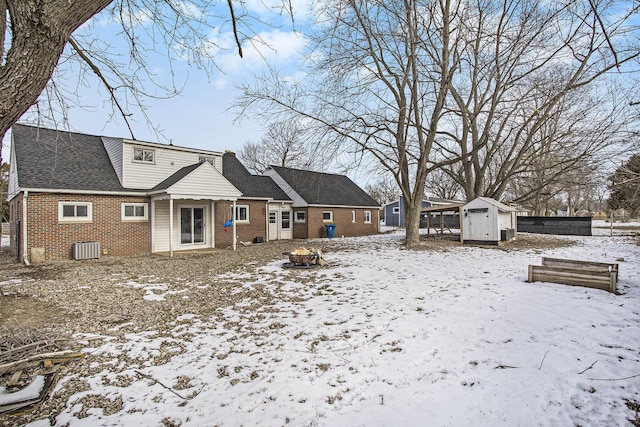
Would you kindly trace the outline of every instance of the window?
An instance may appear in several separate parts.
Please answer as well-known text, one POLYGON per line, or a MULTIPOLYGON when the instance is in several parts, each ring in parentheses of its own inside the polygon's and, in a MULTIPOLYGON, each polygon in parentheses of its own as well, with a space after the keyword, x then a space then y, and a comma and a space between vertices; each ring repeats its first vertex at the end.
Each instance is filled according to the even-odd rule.
POLYGON ((356 221, 356 211, 352 211, 352 223, 355 223, 356 221))
POLYGON ((291 227, 291 212, 289 211, 282 211, 281 214, 281 219, 282 229, 290 229, 291 227))
POLYGON ((211 165, 215 167, 215 159, 214 157, 200 156, 199 157, 199 163, 209 162, 211 165))
POLYGON ((92 202, 59 202, 58 209, 58 214, 59 222, 92 222, 92 202))
POLYGON ((364 222, 367 223, 371 223, 371 211, 364 211, 364 222))
POLYGON ((306 212, 304 211, 296 211, 295 214, 295 222, 302 223, 304 223, 306 220, 306 212))
MULTIPOLYGON (((236 205, 236 210, 235 221, 238 223, 248 223, 249 221, 249 206, 247 205, 236 205)), ((231 207, 231 208, 233 212, 233 207, 231 207)))
POLYGON ((124 221, 144 221, 148 220, 148 203, 122 203, 121 207, 122 211, 121 219, 124 221))
POLYGON ((323 211, 322 216, 323 222, 332 222, 333 220, 333 212, 331 211, 323 211))
POLYGON ((155 163, 155 151, 150 149, 134 148, 134 159, 133 157, 134 162, 149 163, 155 163))
POLYGON ((393 207, 393 214, 399 214, 400 212, 400 208, 398 207, 393 207))

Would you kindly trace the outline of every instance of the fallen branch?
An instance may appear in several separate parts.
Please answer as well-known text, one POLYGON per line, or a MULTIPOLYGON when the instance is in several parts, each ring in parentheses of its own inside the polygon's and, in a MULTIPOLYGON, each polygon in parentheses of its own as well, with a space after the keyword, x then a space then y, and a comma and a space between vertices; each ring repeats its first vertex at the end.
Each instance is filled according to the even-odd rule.
POLYGON ((620 378, 607 379, 595 378, 588 378, 589 380, 600 381, 618 381, 630 379, 638 377, 640 377, 640 374, 637 374, 632 376, 620 378))
POLYGON ((542 359, 541 363, 539 367, 539 369, 540 371, 542 367, 545 359, 548 353, 548 351, 546 351, 542 359))
POLYGON ((180 394, 177 392, 172 388, 168 386, 167 386, 155 378, 138 370, 135 370, 135 372, 143 377, 153 381, 174 394, 184 400, 190 400, 197 396, 201 393, 204 388, 204 386, 203 385, 202 389, 190 397, 185 397, 180 394))
POLYGON ((578 374, 582 374, 588 370, 592 369, 592 368, 597 362, 597 360, 593 362, 589 367, 578 373, 578 374))
POLYGON ((71 350, 66 350, 64 351, 38 354, 30 356, 24 359, 0 365, 0 373, 4 373, 11 369, 26 363, 48 359, 54 359, 66 357, 81 357, 85 356, 81 353, 75 353, 71 350))
POLYGON ((516 369, 520 367, 511 366, 507 365, 499 365, 494 368, 495 369, 516 369))

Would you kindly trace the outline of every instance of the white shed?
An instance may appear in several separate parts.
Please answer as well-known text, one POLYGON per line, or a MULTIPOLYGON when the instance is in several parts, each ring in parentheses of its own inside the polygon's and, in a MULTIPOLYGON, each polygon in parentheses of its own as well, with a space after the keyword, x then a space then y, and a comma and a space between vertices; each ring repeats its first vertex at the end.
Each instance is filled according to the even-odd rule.
POLYGON ((493 199, 485 197, 478 197, 462 207, 461 220, 462 227, 461 236, 463 244, 483 244, 498 245, 510 241, 515 240, 516 232, 516 209, 499 202, 493 199))

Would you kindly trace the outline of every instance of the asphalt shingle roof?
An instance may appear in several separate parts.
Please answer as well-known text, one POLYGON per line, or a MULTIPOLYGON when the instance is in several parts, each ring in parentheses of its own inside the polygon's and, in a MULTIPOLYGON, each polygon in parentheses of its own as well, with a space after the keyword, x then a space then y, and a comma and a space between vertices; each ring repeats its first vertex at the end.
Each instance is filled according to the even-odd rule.
POLYGON ((181 180, 201 165, 201 163, 198 163, 183 167, 164 180, 153 187, 150 191, 166 190, 167 189, 181 180))
POLYGON ((233 153, 225 153, 223 159, 223 175, 237 188, 243 193, 243 198, 249 198, 253 197, 260 198, 271 198, 275 200, 284 201, 292 200, 269 176, 252 175, 233 153))
POLYGON ((350 179, 346 176, 334 174, 316 172, 275 166, 270 167, 283 178, 308 204, 313 205, 353 206, 372 207, 380 207, 380 205, 370 196, 350 179))
POLYGON ((101 137, 71 132, 40 128, 17 124, 12 127, 12 136, 16 159, 10 159, 17 165, 18 185, 22 188, 33 188, 71 190, 111 191, 124 191, 112 166, 102 142, 101 137))

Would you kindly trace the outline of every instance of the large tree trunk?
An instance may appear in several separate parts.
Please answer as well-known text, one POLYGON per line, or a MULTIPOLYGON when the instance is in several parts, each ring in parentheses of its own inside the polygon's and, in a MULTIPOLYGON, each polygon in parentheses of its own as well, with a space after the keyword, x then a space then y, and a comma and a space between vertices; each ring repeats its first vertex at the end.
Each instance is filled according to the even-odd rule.
POLYGON ((11 28, 11 38, 5 61, 0 66, 0 136, 4 137, 8 129, 35 103, 47 84, 72 33, 81 25, 110 4, 112 0, 12 0, 7 2, 8 18, 0 20, 0 30, 4 34, 8 24, 11 28))

